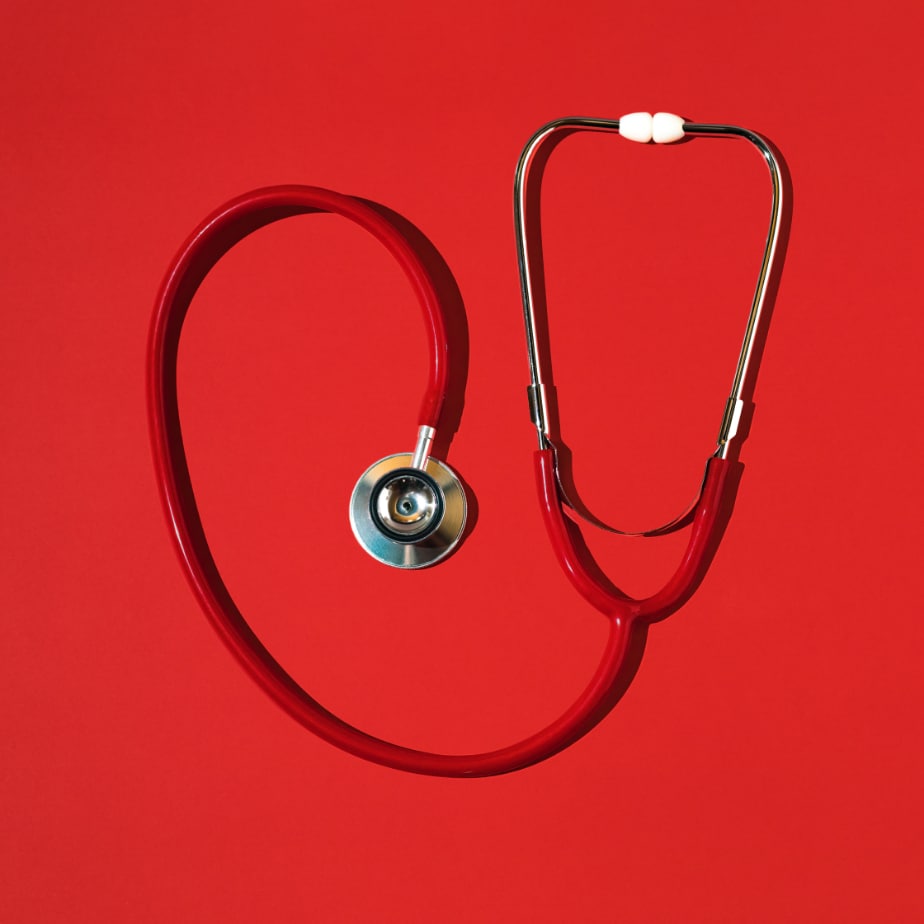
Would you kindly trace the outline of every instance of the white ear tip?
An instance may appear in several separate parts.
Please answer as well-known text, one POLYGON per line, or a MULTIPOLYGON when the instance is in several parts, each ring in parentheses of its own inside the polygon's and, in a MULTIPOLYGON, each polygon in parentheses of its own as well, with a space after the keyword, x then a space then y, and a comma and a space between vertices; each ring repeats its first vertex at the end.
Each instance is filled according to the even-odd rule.
POLYGON ((652 127, 653 119, 651 114, 646 112, 636 112, 619 117, 619 133, 626 139, 642 143, 648 143, 652 138, 652 127))
POLYGON ((657 112, 652 119, 651 137, 655 143, 671 143, 679 140, 684 136, 683 119, 671 113, 657 112))

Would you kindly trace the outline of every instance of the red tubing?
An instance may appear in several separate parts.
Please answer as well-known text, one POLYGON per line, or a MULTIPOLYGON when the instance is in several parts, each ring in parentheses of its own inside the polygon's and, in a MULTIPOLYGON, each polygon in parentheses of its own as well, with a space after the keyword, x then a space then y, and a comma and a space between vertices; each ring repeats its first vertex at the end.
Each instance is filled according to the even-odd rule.
POLYGON ((545 518, 555 550, 569 577, 587 599, 610 617, 610 637, 597 670, 579 699, 553 724, 509 747, 472 755, 444 755, 410 749, 371 736, 334 716, 299 686, 262 644, 231 599, 208 548, 192 489, 180 426, 176 377, 177 355, 182 324, 193 295, 210 268, 236 242, 259 227, 288 216, 313 211, 332 211, 356 222, 381 240, 405 270, 423 306, 430 340, 432 367, 420 423, 436 427, 445 392, 448 366, 445 327, 435 288, 423 265, 401 233, 378 212, 358 200, 315 187, 286 186, 259 190, 229 202, 206 220, 187 241, 167 273, 156 303, 149 344, 148 363, 149 416, 155 467, 162 498, 181 564, 196 596, 213 627, 247 673, 295 720, 328 742, 356 756, 400 770, 443 777, 482 777, 510 772, 544 760, 571 744, 589 730, 607 708, 626 656, 633 620, 669 609, 691 588, 715 521, 726 463, 712 463, 690 546, 677 575, 660 594, 641 602, 621 600, 603 587, 583 568, 567 533, 555 485, 551 451, 538 453, 537 468, 545 518))
POLYGON ((576 547, 562 509, 554 466, 554 449, 537 450, 535 457, 537 480, 545 524, 557 558, 567 577, 583 597, 605 615, 633 621, 640 618, 650 620, 666 615, 684 602, 702 573, 718 521, 722 495, 729 464, 726 460, 715 458, 709 460, 702 494, 695 513, 688 547, 676 572, 662 590, 650 597, 638 600, 616 593, 589 570, 576 547))
POLYGON ((164 341, 170 334, 170 325, 180 326, 192 296, 207 273, 234 244, 257 229, 286 217, 313 212, 331 212, 349 219, 368 231, 384 245, 403 269, 423 310, 426 325, 429 353, 429 376, 418 423, 437 429, 448 386, 449 362, 445 319, 435 285, 420 258, 397 227, 371 206, 361 200, 318 187, 289 185, 259 189, 233 199, 212 213, 193 233, 180 250, 165 278, 158 297, 151 340, 151 351, 164 349, 164 341))

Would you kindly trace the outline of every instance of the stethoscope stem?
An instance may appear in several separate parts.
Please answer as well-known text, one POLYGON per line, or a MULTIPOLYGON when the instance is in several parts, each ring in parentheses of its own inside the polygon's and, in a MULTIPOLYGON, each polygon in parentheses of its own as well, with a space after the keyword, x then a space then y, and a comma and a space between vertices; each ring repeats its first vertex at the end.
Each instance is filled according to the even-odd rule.
POLYGON ((415 447, 410 463, 411 468, 418 469, 422 471, 426 471, 426 469, 436 431, 434 427, 426 425, 421 425, 418 430, 418 435, 415 447))

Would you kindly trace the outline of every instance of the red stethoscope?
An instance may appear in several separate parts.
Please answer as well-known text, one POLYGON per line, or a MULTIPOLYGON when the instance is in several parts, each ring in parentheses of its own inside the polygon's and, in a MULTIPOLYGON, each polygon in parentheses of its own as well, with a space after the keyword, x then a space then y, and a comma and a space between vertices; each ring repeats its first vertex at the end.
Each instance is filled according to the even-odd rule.
POLYGON ((193 296, 210 269, 238 241, 263 226, 297 214, 328 211, 354 222, 380 241, 403 268, 423 311, 429 347, 430 365, 414 452, 388 456, 371 466, 359 479, 349 505, 353 534, 368 553, 385 564, 410 569, 431 566, 450 554, 462 539, 466 518, 466 499, 457 475, 429 453, 448 390, 449 350, 444 315, 433 279, 404 234, 378 211, 359 199, 316 187, 284 186, 261 189, 233 199, 209 216, 190 236, 170 266, 157 298, 149 342, 148 365, 149 414, 155 466, 165 510, 183 569, 211 624, 245 670, 292 717, 326 741, 367 760, 406 771, 445 777, 481 777, 514 771, 546 759, 580 738, 604 711, 624 665, 633 624, 662 617, 680 606, 698 581, 716 534, 728 465, 727 454, 741 415, 742 393, 776 249, 782 204, 780 168, 768 144, 757 134, 734 126, 691 123, 669 114, 634 113, 619 120, 561 119, 540 128, 524 149, 516 171, 514 211, 531 380, 529 388, 530 412, 540 440, 534 463, 544 521, 558 561, 578 592, 609 619, 610 635, 600 663, 580 698, 553 724, 509 747, 471 755, 445 755, 411 749, 371 736, 341 720, 305 692, 268 651, 234 605, 210 553, 193 492, 180 426, 177 390, 177 356, 182 325, 193 296), (589 568, 573 536, 563 506, 572 506, 561 488, 540 362, 527 229, 526 193, 531 163, 543 144, 558 132, 587 131, 616 132, 633 141, 667 143, 689 136, 740 137, 756 146, 768 165, 773 186, 769 231, 732 390, 723 415, 717 448, 709 460, 699 497, 689 511, 666 526, 639 535, 657 535, 692 521, 689 543, 677 571, 660 592, 638 601, 618 594, 589 568))

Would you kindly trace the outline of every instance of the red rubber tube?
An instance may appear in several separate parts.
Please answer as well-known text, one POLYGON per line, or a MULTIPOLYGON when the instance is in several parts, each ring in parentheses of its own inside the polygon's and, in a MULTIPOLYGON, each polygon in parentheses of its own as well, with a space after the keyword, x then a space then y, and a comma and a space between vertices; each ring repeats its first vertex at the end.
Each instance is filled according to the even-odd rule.
POLYGON ((701 575, 718 524, 723 491, 729 468, 728 461, 714 457, 709 460, 702 494, 694 516, 689 542, 678 569, 662 590, 650 597, 639 600, 615 593, 598 579, 586 566, 576 547, 561 505, 554 465, 554 449, 537 450, 535 458, 537 481, 546 528, 560 566, 579 593, 598 610, 608 616, 633 621, 637 619, 653 620, 673 611, 682 604, 701 575))
POLYGON ((433 282, 403 235, 377 211, 355 199, 319 188, 288 186, 259 190, 234 200, 215 212, 190 237, 168 271, 156 303, 149 344, 148 363, 149 418, 155 467, 164 507, 183 569, 199 602, 215 630, 246 672, 296 721, 331 744, 367 760, 404 771, 446 777, 481 777, 511 772, 546 759, 580 738, 599 718, 617 682, 626 657, 634 619, 654 616, 674 605, 692 585, 715 520, 725 463, 711 469, 688 551, 674 580, 659 594, 644 601, 628 603, 613 596, 585 570, 567 533, 555 484, 551 450, 538 453, 537 472, 546 523, 559 561, 582 594, 610 618, 610 636, 597 670, 578 700, 553 724, 509 747, 471 755, 445 755, 410 749, 366 734, 335 716, 303 690, 266 649, 232 601, 210 554, 194 497, 180 428, 176 376, 177 355, 182 324, 192 297, 207 272, 233 244, 259 227, 288 216, 313 211, 332 211, 356 222, 380 239, 404 268, 423 306, 430 339, 433 362, 420 423, 436 426, 444 395, 448 369, 445 325, 433 282))
POLYGON ((429 350, 429 376, 419 416, 419 424, 437 428, 448 388, 449 357, 445 318, 433 280, 410 243, 388 219, 362 200, 318 187, 289 185, 259 189, 233 199, 212 213, 192 234, 178 253, 162 284, 157 302, 150 346, 152 358, 157 350, 161 360, 171 334, 176 338, 192 296, 207 273, 233 245, 260 227, 294 215, 315 212, 329 212, 343 216, 368 231, 386 247, 404 271, 423 310, 429 350))

